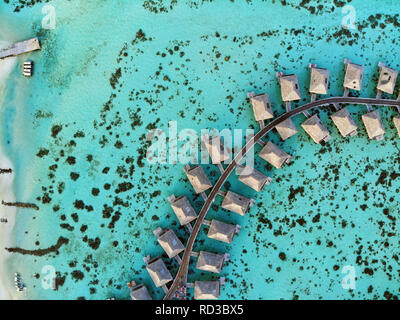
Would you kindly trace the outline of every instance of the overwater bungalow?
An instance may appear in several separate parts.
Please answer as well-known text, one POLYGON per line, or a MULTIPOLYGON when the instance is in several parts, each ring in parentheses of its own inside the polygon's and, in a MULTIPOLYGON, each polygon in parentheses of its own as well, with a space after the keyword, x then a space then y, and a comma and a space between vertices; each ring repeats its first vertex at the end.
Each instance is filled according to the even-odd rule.
POLYGON ((156 287, 161 287, 165 285, 169 282, 173 280, 173 278, 171 274, 167 268, 164 263, 160 258, 156 258, 152 259, 150 258, 152 257, 148 256, 144 258, 145 263, 147 264, 146 269, 150 275, 156 287))
POLYGON ((278 73, 278 77, 281 88, 281 93, 282 99, 284 102, 288 102, 292 101, 299 100, 301 99, 301 95, 300 93, 298 79, 297 75, 292 74, 290 75, 283 75, 282 73, 278 73))
POLYGON ((293 122, 290 118, 289 118, 278 124, 275 128, 281 137, 282 140, 285 140, 296 134, 298 131, 293 122))
POLYGON ((400 115, 396 115, 398 116, 394 116, 393 120, 396 128, 397 128, 398 134, 400 138, 400 115))
POLYGON ((289 163, 291 161, 292 157, 270 141, 269 141, 263 148, 259 154, 260 157, 268 162, 276 168, 281 168, 285 163, 289 163))
POLYGON ((196 267, 196 268, 200 270, 207 271, 215 273, 220 273, 223 267, 224 263, 229 255, 219 254, 212 253, 204 251, 200 251, 197 262, 196 267))
POLYGON ((398 71, 385 66, 383 63, 379 63, 380 73, 377 88, 380 91, 385 92, 389 94, 393 94, 395 87, 398 74, 398 71))
POLYGON ((195 281, 194 288, 194 299, 199 300, 199 299, 203 300, 218 299, 220 296, 220 290, 221 282, 220 280, 217 280, 213 281, 195 281))
POLYGON ((375 110, 363 115, 362 116, 362 120, 364 124, 369 137, 369 139, 375 139, 378 141, 382 140, 384 137, 385 130, 384 129, 379 112, 377 111, 379 110, 375 110))
POLYGON ((310 65, 310 69, 311 73, 310 78, 310 83, 309 92, 312 94, 320 94, 324 95, 328 93, 329 81, 329 70, 320 68, 317 68, 316 65, 310 65))
POLYGON ((216 136, 210 139, 211 138, 207 135, 203 135, 205 136, 202 136, 202 140, 211 158, 213 164, 219 164, 229 159, 230 159, 230 155, 228 151, 226 149, 222 140, 220 136, 216 136))
POLYGON ((254 116, 256 121, 261 121, 273 118, 274 117, 271 105, 270 99, 268 94, 262 93, 264 94, 255 95, 253 91, 247 94, 249 98, 253 107, 254 116))
POLYGON ((176 235, 173 230, 172 230, 168 228, 164 230, 160 227, 159 227, 153 231, 154 235, 156 235, 159 243, 164 250, 167 254, 169 258, 173 258, 175 257, 185 249, 184 245, 182 243, 176 235))
POLYGON ((352 137, 356 135, 357 135, 357 125, 356 125, 347 108, 343 108, 332 115, 331 118, 337 127, 342 136, 345 137, 349 136, 352 137))
POLYGON ((194 189, 197 194, 201 193, 213 187, 212 186, 212 185, 204 171, 204 169, 200 166, 191 167, 187 164, 184 168, 184 170, 188 178, 194 189))
POLYGON ((253 201, 241 195, 231 191, 227 191, 221 206, 225 209, 236 213, 240 215, 244 216, 249 209, 253 204, 253 201))
POLYGON ((152 299, 148 291, 146 286, 143 284, 141 284, 137 285, 135 281, 132 281, 128 283, 128 287, 130 290, 130 295, 133 301, 134 300, 152 300, 152 299))
POLYGON ((40 42, 38 38, 35 38, 31 39, 15 43, 10 47, 5 49, 1 49, 0 52, 0 59, 17 55, 41 49, 40 42))
POLYGON ((25 63, 24 61, 23 68, 23 75, 26 77, 31 77, 33 74, 33 61, 26 61, 25 63))
POLYGON ((238 180, 255 190, 257 191, 261 191, 265 186, 265 185, 269 185, 272 180, 270 177, 264 175, 264 174, 257 170, 251 167, 247 166, 246 167, 242 167, 243 172, 240 174, 238 180))
MULTIPOLYGON (((301 98, 300 92, 299 90, 298 79, 296 75, 285 75, 281 72, 277 72, 276 75, 278 79, 281 89, 281 93, 282 99, 286 105, 286 112, 289 112, 291 109, 291 101, 298 100, 301 98)), ((289 118, 279 124, 275 127, 277 131, 280 135, 283 140, 285 140, 292 136, 298 132, 291 118, 289 118)))
POLYGON ((188 224, 197 218, 197 215, 195 211, 187 198, 184 196, 175 197, 174 195, 171 195, 168 199, 174 212, 176 215, 181 225, 186 225, 188 224))
POLYGON ((345 59, 346 70, 344 82, 344 87, 348 89, 359 90, 357 91, 361 90, 364 71, 364 67, 360 65, 352 63, 350 60, 345 59))
POLYGON ((317 115, 313 115, 305 121, 301 125, 306 132, 310 135, 314 142, 318 144, 322 142, 326 142, 330 140, 331 138, 330 134, 328 130, 324 125, 317 115))
POLYGON ((233 241, 234 235, 239 233, 240 231, 240 226, 226 223, 214 219, 210 222, 206 222, 209 224, 209 228, 208 237, 216 240, 228 243, 230 243, 233 241))
POLYGON ((26 285, 23 283, 21 274, 15 271, 14 278, 15 287, 18 292, 22 292, 25 291, 26 285))
POLYGON ((31 208, 37 210, 39 210, 39 208, 36 204, 32 203, 14 202, 5 202, 3 199, 1 202, 2 205, 7 206, 11 206, 21 208, 31 208))

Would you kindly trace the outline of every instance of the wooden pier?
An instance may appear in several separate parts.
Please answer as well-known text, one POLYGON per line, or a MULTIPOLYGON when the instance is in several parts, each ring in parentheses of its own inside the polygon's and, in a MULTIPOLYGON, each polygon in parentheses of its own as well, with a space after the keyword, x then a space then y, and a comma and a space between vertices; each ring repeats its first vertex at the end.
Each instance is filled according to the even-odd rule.
POLYGON ((0 50, 0 59, 3 59, 8 57, 20 55, 21 54, 39 50, 41 49, 40 42, 38 38, 35 38, 31 39, 15 43, 11 46, 9 48, 3 49, 0 50))
MULTIPOLYGON (((346 67, 346 80, 344 84, 344 96, 317 100, 317 94, 326 94, 325 87, 327 89, 329 73, 324 69, 317 70, 320 75, 312 77, 311 101, 292 110, 289 102, 301 97, 297 93, 298 85, 297 76, 293 75, 283 80, 283 74, 279 73, 279 78, 285 86, 282 90, 282 97, 287 106, 286 112, 265 125, 265 115, 259 116, 260 110, 264 112, 269 106, 269 101, 265 96, 260 107, 260 102, 256 100, 257 108, 253 107, 256 119, 259 123, 261 129, 252 137, 248 141, 228 165, 224 166, 222 163, 227 157, 221 138, 213 138, 217 144, 212 145, 207 137, 205 142, 213 163, 220 169, 221 175, 209 191, 208 180, 203 171, 198 169, 195 175, 187 176, 197 193, 201 193, 205 202, 199 214, 195 213, 186 198, 188 212, 192 212, 190 222, 180 223, 187 226, 190 232, 181 258, 179 255, 179 269, 172 282, 167 291, 166 284, 172 280, 169 276, 167 282, 163 283, 163 289, 166 293, 164 300, 175 298, 186 299, 186 288, 195 288, 194 299, 217 299, 220 294, 220 287, 224 281, 224 277, 214 281, 197 281, 193 284, 187 282, 187 274, 191 257, 201 257, 202 261, 198 261, 197 267, 201 270, 220 273, 224 259, 218 254, 196 253, 193 248, 202 225, 211 226, 212 222, 205 219, 207 214, 217 195, 227 197, 227 192, 222 191, 223 186, 234 169, 241 167, 240 163, 246 155, 256 144, 268 145, 261 139, 279 125, 291 120, 292 117, 302 114, 307 118, 305 124, 312 122, 311 126, 304 129, 316 143, 325 143, 330 137, 329 132, 316 116, 311 116, 309 111, 318 108, 326 108, 333 105, 336 110, 334 121, 343 137, 353 137, 357 132, 357 128, 346 108, 340 109, 346 111, 339 114, 339 104, 353 104, 366 106, 369 113, 377 111, 370 111, 371 105, 395 107, 400 112, 400 93, 397 100, 384 99, 378 94, 376 98, 349 97, 349 90, 361 90, 363 67, 358 65, 352 66, 350 61, 345 61, 346 67), (358 83, 350 88, 349 81, 357 77, 358 83), (208 263, 203 262, 204 257, 212 257, 208 263), (202 185, 206 186, 203 192, 202 185)), ((268 152, 261 157, 274 164, 275 168, 281 168, 284 163, 289 162, 292 157, 278 148, 269 146, 268 152)), ((248 199, 239 196, 234 212, 244 215, 249 208, 248 199)), ((261 186, 243 182, 257 191, 262 189, 266 183, 263 173, 257 172, 260 176, 261 186)), ((384 132, 379 116, 375 114, 373 127, 379 127, 379 140, 384 132)), ((226 239, 219 237, 210 237, 219 240, 232 241, 235 230, 228 224, 229 228, 226 239)), ((294 126, 289 134, 280 135, 283 141, 298 132, 294 126)), ((393 118, 400 135, 400 115, 393 118)), ((392 84, 397 81, 391 78, 391 83, 384 88, 380 79, 381 87, 390 91, 392 84)), ((383 72, 388 72, 388 68, 380 66, 381 78, 385 79, 383 72)), ((177 212, 173 205, 174 196, 170 201, 179 219, 183 212, 177 212)), ((188 165, 184 170, 188 174, 191 169, 188 165)), ((311 72, 315 69, 316 65, 310 65, 311 72)), ((247 96, 251 99, 256 96, 252 93, 247 96)), ((398 74, 390 69, 391 76, 398 74)), ((157 278, 155 282, 156 286, 160 286, 157 278)), ((366 127, 372 125, 365 123, 366 127)), ((235 227, 240 230, 240 226, 235 227)))

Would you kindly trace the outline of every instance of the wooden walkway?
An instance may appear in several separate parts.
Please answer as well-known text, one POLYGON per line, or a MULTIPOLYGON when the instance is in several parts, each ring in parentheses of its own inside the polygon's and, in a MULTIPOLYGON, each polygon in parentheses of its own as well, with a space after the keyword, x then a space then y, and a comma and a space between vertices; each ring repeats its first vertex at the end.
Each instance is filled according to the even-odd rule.
POLYGON ((194 225, 193 230, 187 242, 181 264, 172 284, 163 300, 168 300, 172 298, 179 287, 186 286, 186 279, 192 251, 198 234, 206 216, 216 196, 230 175, 239 163, 249 151, 253 148, 255 144, 280 123, 292 117, 318 107, 328 107, 329 105, 348 104, 384 106, 388 106, 400 108, 400 100, 390 100, 371 98, 345 97, 334 97, 310 102, 283 114, 271 122, 251 138, 233 160, 226 168, 212 189, 207 198, 194 225))

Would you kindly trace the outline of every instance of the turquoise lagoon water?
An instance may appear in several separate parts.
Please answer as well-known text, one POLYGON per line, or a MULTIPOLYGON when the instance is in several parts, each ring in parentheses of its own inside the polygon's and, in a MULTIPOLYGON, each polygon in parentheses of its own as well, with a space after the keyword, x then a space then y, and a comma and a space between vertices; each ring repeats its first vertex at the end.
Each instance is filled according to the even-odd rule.
MULTIPOLYGON (((356 9, 356 29, 344 30, 342 26, 344 1, 279 1, 188 1, 98 1, 37 1, 27 7, 11 0, 0 3, 1 40, 15 41, 35 36, 41 38, 42 50, 29 56, 35 63, 35 76, 31 79, 22 78, 20 70, 25 57, 20 57, 7 82, 1 116, 1 139, 3 148, 15 167, 14 191, 17 200, 38 203, 40 211, 19 210, 13 237, 15 247, 30 250, 46 249, 64 240, 60 247, 41 256, 15 253, 9 262, 10 278, 15 270, 21 272, 29 290, 20 298, 59 299, 129 299, 126 283, 132 279, 146 284, 154 298, 162 298, 162 292, 153 286, 142 259, 146 254, 161 255, 162 251, 152 233, 157 226, 172 226, 183 240, 187 232, 179 227, 167 201, 169 194, 187 195, 198 211, 203 201, 195 196, 182 170, 183 164, 148 164, 145 158, 147 130, 154 128, 168 131, 168 121, 177 120, 179 129, 244 129, 257 127, 245 92, 269 92, 276 116, 284 111, 275 77, 276 70, 299 75, 304 103, 310 99, 307 91, 308 63, 312 62, 331 70, 330 96, 342 95, 343 59, 347 58, 364 65, 366 70, 362 96, 374 96, 379 60, 399 70, 399 1, 346 1, 356 9), (56 9, 56 30, 41 29, 42 8, 47 3, 56 9), (57 290, 46 290, 42 285, 48 264, 57 271, 57 290)), ((349 106, 360 128, 358 137, 343 139, 328 116, 331 110, 316 110, 334 137, 326 146, 315 145, 300 127, 304 115, 294 118, 300 133, 282 143, 275 132, 268 136, 294 157, 292 165, 276 171, 256 156, 256 167, 274 178, 273 183, 258 194, 238 182, 233 174, 225 187, 255 199, 257 203, 244 218, 219 209, 220 198, 208 215, 242 225, 242 231, 229 246, 207 238, 205 227, 194 249, 231 253, 231 260, 222 271, 227 280, 221 299, 390 299, 399 297, 399 240, 398 235, 400 172, 399 140, 391 120, 395 109, 382 108, 381 113, 387 133, 383 141, 368 141, 360 116, 367 110, 362 106, 349 106), (343 266, 354 266, 356 273, 356 289, 346 291, 341 285, 343 266)), ((192 266, 188 280, 210 279, 215 276, 196 271, 192 266)), ((218 178, 216 167, 204 166, 212 181, 218 178)), ((162 256, 174 273, 178 265, 162 256)))

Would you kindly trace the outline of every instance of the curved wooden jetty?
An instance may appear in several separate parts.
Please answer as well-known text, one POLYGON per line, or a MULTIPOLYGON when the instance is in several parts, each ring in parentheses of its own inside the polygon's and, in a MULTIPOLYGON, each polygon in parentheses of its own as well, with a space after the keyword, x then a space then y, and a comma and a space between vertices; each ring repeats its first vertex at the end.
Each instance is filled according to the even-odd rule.
MULTIPOLYGON (((224 193, 221 189, 225 182, 236 167, 241 167, 240 163, 249 151, 253 148, 255 144, 266 145, 262 138, 269 133, 275 127, 284 141, 298 131, 290 119, 302 113, 308 118, 302 125, 303 129, 307 132, 316 143, 322 143, 327 141, 331 138, 329 132, 316 115, 312 116, 309 111, 315 108, 327 107, 332 105, 336 110, 334 122, 343 136, 354 136, 357 132, 357 128, 346 108, 339 110, 339 105, 353 104, 366 106, 368 113, 363 115, 362 119, 366 127, 369 138, 379 140, 383 138, 384 131, 378 111, 373 111, 371 106, 385 106, 396 107, 400 114, 400 93, 397 100, 382 99, 382 92, 393 94, 397 76, 397 71, 389 68, 380 63, 380 77, 378 83, 376 98, 348 97, 349 90, 360 90, 363 76, 363 67, 352 63, 345 59, 346 73, 344 85, 344 96, 316 100, 316 94, 327 94, 329 79, 329 70, 317 68, 315 64, 309 66, 312 72, 310 84, 311 102, 291 110, 291 101, 300 100, 300 94, 297 76, 293 75, 284 76, 282 72, 276 74, 281 86, 282 99, 286 105, 286 112, 270 122, 265 127, 264 120, 271 119, 273 115, 271 109, 269 98, 267 94, 255 95, 249 92, 248 97, 252 99, 254 113, 261 129, 247 141, 245 145, 234 157, 232 161, 225 167, 219 162, 212 162, 218 165, 221 175, 207 196, 204 191, 201 194, 205 202, 193 226, 189 223, 187 226, 191 232, 186 244, 182 258, 179 258, 179 269, 173 280, 172 284, 166 292, 164 300, 168 300, 177 297, 183 298, 181 292, 188 287, 192 288, 193 284, 186 283, 190 258, 197 255, 192 249, 202 225, 210 223, 205 218, 216 196, 224 193), (289 129, 289 133, 281 132, 282 125, 289 129), (386 77, 389 72, 392 77, 386 77)), ((393 120, 400 136, 400 115, 396 115, 393 120)))

